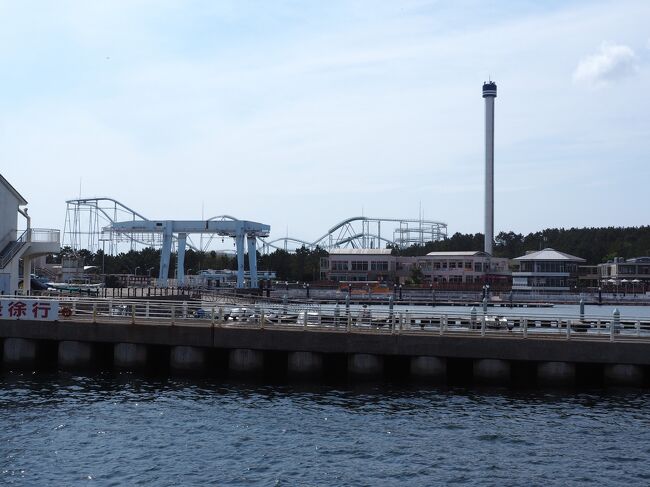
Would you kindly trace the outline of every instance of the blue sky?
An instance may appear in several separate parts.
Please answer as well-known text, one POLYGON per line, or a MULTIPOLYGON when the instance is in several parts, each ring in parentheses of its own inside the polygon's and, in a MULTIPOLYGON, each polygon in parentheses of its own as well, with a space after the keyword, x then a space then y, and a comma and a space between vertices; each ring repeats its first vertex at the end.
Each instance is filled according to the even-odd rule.
POLYGON ((310 241, 335 223, 355 215, 418 218, 420 203, 425 218, 448 222, 450 233, 483 231, 483 103, 480 86, 489 76, 497 82, 495 164, 495 230, 534 231, 548 227, 647 225, 650 140, 650 1, 507 2, 445 1, 266 2, 214 1, 12 2, 0 0, 0 171, 27 198, 35 227, 63 228, 66 199, 82 196, 112 196, 151 218, 200 219, 222 213, 271 224, 273 237, 288 234, 310 241))

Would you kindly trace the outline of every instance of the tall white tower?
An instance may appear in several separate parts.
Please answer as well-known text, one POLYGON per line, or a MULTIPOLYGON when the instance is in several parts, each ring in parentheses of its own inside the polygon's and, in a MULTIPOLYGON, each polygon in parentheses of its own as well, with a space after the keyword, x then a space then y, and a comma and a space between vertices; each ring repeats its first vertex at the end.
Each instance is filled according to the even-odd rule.
POLYGON ((484 251, 488 254, 492 256, 494 236, 494 102, 497 95, 497 86, 493 81, 485 82, 482 89, 482 95, 485 100, 485 228, 484 251))

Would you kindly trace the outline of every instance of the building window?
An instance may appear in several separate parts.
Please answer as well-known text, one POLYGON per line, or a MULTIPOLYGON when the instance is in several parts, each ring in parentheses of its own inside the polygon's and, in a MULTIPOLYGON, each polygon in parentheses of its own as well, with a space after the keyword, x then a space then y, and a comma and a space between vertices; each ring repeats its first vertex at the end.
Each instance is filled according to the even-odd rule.
POLYGON ((347 271, 348 269, 348 262, 346 261, 331 261, 332 270, 341 271, 347 271))
POLYGON ((389 267, 389 263, 386 261, 371 261, 371 270, 376 271, 388 271, 389 267))
POLYGON ((433 268, 439 270, 441 267, 441 263, 439 262, 434 262, 433 264, 433 268))
POLYGON ((483 270, 483 268, 482 263, 478 262, 477 261, 474 265, 474 268, 475 272, 482 272, 483 270))
POLYGON ((470 261, 466 261, 464 265, 466 270, 471 270, 472 268, 472 262, 470 261))
POLYGON ((352 271, 367 271, 368 269, 368 262, 366 261, 352 261, 351 263, 351 267, 352 271))

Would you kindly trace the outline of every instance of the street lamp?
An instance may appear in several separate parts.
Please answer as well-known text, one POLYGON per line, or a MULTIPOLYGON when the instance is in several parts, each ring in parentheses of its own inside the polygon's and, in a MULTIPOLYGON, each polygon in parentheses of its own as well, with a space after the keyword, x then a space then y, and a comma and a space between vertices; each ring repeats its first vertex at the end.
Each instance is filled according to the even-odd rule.
POLYGON ((137 276, 138 269, 140 269, 140 266, 136 266, 134 270, 134 275, 137 276))
POLYGON ((150 279, 152 271, 154 268, 155 267, 152 267, 148 268, 148 276, 150 279))

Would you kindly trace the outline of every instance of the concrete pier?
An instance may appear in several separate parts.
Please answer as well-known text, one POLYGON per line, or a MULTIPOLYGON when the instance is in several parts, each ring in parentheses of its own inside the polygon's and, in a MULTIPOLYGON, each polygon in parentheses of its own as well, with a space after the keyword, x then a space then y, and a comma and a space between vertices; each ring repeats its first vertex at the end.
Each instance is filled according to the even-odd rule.
POLYGON ((5 338, 3 346, 3 356, 4 362, 10 365, 19 365, 23 366, 35 364, 37 351, 37 344, 34 340, 19 338, 5 338))
POLYGON ((475 381, 479 383, 488 384, 507 384, 510 382, 511 374, 511 365, 509 361, 494 359, 476 359, 473 364, 473 372, 475 381))
POLYGON ((200 371, 204 369, 206 364, 207 358, 206 350, 202 348, 189 346, 175 346, 171 348, 170 359, 170 365, 172 369, 183 371, 200 371))
POLYGON ((229 370, 236 373, 253 373, 262 371, 264 367, 264 352, 256 350, 246 349, 235 349, 230 351, 229 358, 229 370))
POLYGON ((311 352, 304 352, 292 352, 288 353, 287 364, 287 371, 289 375, 296 376, 317 376, 322 374, 323 370, 323 358, 322 354, 311 352))
POLYGON ((562 362, 540 362, 537 367, 537 377, 540 385, 555 386, 572 386, 575 384, 576 374, 576 367, 574 363, 562 362))
POLYGON ((372 377, 377 377, 383 375, 383 357, 375 354, 356 353, 348 356, 348 372, 353 375, 372 377))
POLYGON ((415 356, 410 359, 410 374, 416 378, 433 380, 437 381, 446 381, 447 367, 446 359, 432 356, 415 356))
POLYGON ((623 364, 612 364, 604 366, 604 379, 606 385, 615 386, 640 387, 644 382, 644 375, 643 368, 637 365, 623 364))
POLYGON ((93 345, 87 342, 71 341, 61 341, 58 345, 58 363, 60 367, 67 368, 78 368, 91 367, 93 360, 93 345))
POLYGON ((114 345, 113 353, 114 367, 132 369, 142 368, 146 366, 148 357, 148 347, 142 344, 128 343, 118 343, 114 345))

